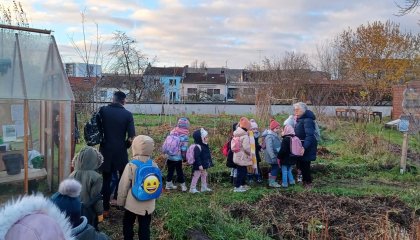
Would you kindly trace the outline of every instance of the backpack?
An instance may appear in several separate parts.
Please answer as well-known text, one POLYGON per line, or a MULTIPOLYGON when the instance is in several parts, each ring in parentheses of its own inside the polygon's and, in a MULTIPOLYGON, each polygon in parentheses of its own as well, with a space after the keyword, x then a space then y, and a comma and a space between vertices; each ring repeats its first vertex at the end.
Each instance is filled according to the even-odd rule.
POLYGON ((322 141, 320 129, 317 121, 315 120, 314 119, 315 130, 314 135, 318 143, 322 141))
POLYGON ((153 162, 150 158, 147 162, 142 162, 138 160, 132 160, 131 163, 137 166, 132 184, 132 194, 135 199, 139 201, 144 201, 158 198, 162 191, 162 176, 161 172, 158 168, 153 166, 153 162))
POLYGON ((88 146, 94 146, 101 143, 104 139, 102 126, 102 118, 100 112, 102 108, 97 112, 93 113, 92 117, 91 117, 90 121, 88 121, 84 127, 84 137, 85 141, 88 146))
POLYGON ((303 156, 302 151, 303 148, 301 140, 296 136, 292 136, 294 137, 290 137, 290 156, 293 157, 298 157, 303 156))
POLYGON ((241 145, 240 138, 238 137, 233 137, 231 141, 231 148, 232 152, 236 153, 240 151, 241 145))
POLYGON ((201 146, 198 144, 192 144, 188 149, 186 153, 186 155, 187 163, 191 165, 194 164, 195 160, 194 155, 194 150, 196 146, 200 149, 201 152, 201 146))
POLYGON ((229 152, 229 148, 230 140, 228 140, 223 146, 221 150, 222 154, 226 157, 228 156, 229 152))
POLYGON ((172 134, 171 134, 167 136, 162 146, 162 152, 165 154, 172 156, 179 155, 180 153, 181 138, 179 136, 172 134))

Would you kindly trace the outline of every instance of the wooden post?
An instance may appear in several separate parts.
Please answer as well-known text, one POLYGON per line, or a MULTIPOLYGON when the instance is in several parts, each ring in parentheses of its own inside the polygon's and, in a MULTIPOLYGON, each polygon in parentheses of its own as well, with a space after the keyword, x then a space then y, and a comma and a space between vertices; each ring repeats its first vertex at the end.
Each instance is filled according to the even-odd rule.
POLYGON ((29 136, 28 138, 29 116, 29 106, 28 101, 26 98, 24 101, 24 190, 25 194, 27 194, 29 190, 28 187, 28 144, 29 136))
POLYGON ((400 164, 400 172, 401 174, 405 173, 406 169, 407 150, 408 146, 408 134, 406 131, 403 136, 402 153, 400 164))

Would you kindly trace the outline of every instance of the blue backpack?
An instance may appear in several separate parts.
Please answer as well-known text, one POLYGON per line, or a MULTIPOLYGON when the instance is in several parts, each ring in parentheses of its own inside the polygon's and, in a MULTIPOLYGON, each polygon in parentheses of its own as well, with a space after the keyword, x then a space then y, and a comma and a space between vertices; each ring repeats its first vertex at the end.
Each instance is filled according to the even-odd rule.
POLYGON ((161 172, 158 168, 153 166, 153 162, 150 158, 147 162, 142 162, 138 160, 132 160, 131 163, 136 165, 137 167, 134 178, 132 186, 132 194, 134 198, 140 201, 144 201, 158 198, 162 191, 162 176, 161 172))

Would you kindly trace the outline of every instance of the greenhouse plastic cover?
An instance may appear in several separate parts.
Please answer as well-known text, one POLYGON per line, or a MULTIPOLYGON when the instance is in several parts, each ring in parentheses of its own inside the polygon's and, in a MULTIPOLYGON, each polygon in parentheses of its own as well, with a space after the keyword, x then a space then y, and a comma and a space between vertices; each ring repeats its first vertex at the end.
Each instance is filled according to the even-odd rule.
POLYGON ((0 99, 12 99, 47 100, 70 101, 75 100, 69 83, 53 36, 32 34, 22 32, 18 33, 8 30, 0 30, 0 99))

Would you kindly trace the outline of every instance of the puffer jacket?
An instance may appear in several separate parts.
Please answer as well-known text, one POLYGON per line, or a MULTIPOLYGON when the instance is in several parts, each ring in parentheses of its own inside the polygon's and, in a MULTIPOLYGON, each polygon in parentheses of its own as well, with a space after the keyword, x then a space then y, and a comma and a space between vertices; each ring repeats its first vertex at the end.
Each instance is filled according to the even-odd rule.
POLYGON ((235 137, 239 137, 240 142, 241 146, 239 152, 233 154, 233 162, 238 165, 241 166, 250 166, 253 164, 251 155, 250 138, 247 131, 243 128, 239 128, 234 131, 233 136, 235 137))
POLYGON ((109 240, 108 236, 101 232, 97 232, 94 227, 90 225, 85 217, 82 217, 82 220, 80 224, 72 229, 72 234, 76 239, 77 240, 109 240))
MULTIPOLYGON (((155 199, 144 201, 140 201, 136 200, 132 194, 131 188, 134 181, 135 173, 137 167, 134 163, 129 162, 126 166, 121 178, 119 185, 118 192, 117 204, 124 207, 127 210, 138 215, 144 215, 153 213, 155 209, 155 205, 156 201, 155 199)), ((154 143, 153 139, 147 136, 141 135, 136 137, 133 141, 132 147, 133 155, 137 160, 144 162, 148 161, 154 149, 154 143)), ((158 167, 154 161, 152 166, 158 167)))
POLYGON ((280 150, 281 146, 281 140, 278 134, 274 132, 271 130, 265 130, 262 135, 262 137, 265 137, 265 143, 266 147, 264 153, 264 157, 266 162, 270 164, 276 164, 277 162, 277 155, 280 150))
POLYGON ((316 160, 317 148, 317 141, 315 135, 315 122, 316 118, 314 113, 310 110, 306 110, 304 114, 298 118, 294 130, 295 130, 295 134, 299 139, 303 140, 303 146, 305 150, 304 154, 302 157, 302 161, 312 161, 316 160))
POLYGON ((65 214, 60 212, 59 208, 52 202, 38 193, 37 195, 25 196, 14 201, 11 201, 5 204, 0 210, 0 240, 27 240, 31 239, 54 240, 75 240, 72 236, 72 227, 65 214))
POLYGON ((194 158, 195 160, 193 166, 193 170, 199 170, 199 166, 203 166, 203 169, 207 169, 213 166, 210 149, 208 145, 209 144, 204 144, 201 137, 200 128, 193 133, 194 143, 199 145, 200 147, 196 146, 194 149, 194 158))
POLYGON ((103 159, 99 152, 95 149, 91 147, 85 147, 75 156, 74 161, 74 166, 75 170, 71 173, 69 177, 75 179, 82 184, 82 189, 80 198, 85 207, 87 207, 87 211, 85 208, 83 213, 87 218, 89 224, 96 225, 96 217, 103 214, 103 202, 101 196, 102 183, 103 183, 102 177, 96 170, 101 166, 103 159), (88 203, 92 203, 92 206, 87 206, 88 203))

